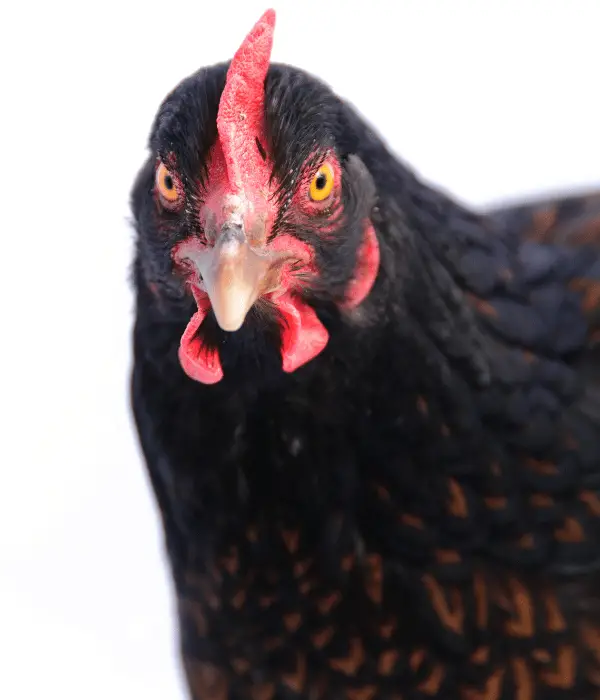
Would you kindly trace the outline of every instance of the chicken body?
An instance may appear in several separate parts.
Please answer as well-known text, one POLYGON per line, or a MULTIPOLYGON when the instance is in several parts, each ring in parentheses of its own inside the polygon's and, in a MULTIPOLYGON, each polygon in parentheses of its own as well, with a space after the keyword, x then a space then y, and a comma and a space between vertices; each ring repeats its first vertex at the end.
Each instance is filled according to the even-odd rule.
POLYGON ((224 378, 210 386, 190 378, 181 368, 178 346, 197 304, 173 267, 172 248, 185 237, 196 198, 183 214, 158 213, 153 192, 157 156, 174 151, 184 172, 199 171, 216 136, 216 113, 228 66, 206 69, 185 80, 165 101, 152 132, 150 157, 135 185, 132 199, 138 237, 134 276, 137 296, 132 401, 140 439, 161 514, 178 605, 183 660, 193 700, 313 698, 363 700, 436 697, 470 699, 598 698, 600 691, 600 399, 596 350, 600 317, 600 195, 537 203, 484 214, 469 211, 415 177, 350 107, 311 77, 291 67, 271 65, 266 82, 266 150, 274 163, 297 156, 298 166, 318 141, 334 151, 352 188, 355 219, 348 218, 340 229, 346 237, 329 244, 304 236, 316 250, 322 283, 306 298, 328 333, 328 344, 316 357, 290 373, 281 370, 280 324, 266 309, 252 309, 239 331, 222 331, 209 312, 202 341, 218 350, 224 378), (352 232, 366 211, 375 231, 381 259, 374 285, 360 305, 346 310, 336 303, 339 287, 349 283, 359 243, 352 232))

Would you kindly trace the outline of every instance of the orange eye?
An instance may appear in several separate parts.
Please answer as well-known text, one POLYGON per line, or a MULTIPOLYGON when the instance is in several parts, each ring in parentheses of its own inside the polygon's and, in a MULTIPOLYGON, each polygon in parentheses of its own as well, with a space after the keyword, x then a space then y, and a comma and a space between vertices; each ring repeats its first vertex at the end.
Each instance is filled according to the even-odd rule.
POLYGON ((162 202, 167 208, 171 208, 175 206, 179 203, 181 196, 181 191, 177 186, 175 176, 173 176, 161 161, 157 169, 155 181, 158 193, 162 202))
POLYGON ((319 169, 311 181, 309 193, 312 200, 317 202, 321 202, 328 198, 333 190, 334 180, 334 173, 332 168, 329 164, 325 163, 319 169))

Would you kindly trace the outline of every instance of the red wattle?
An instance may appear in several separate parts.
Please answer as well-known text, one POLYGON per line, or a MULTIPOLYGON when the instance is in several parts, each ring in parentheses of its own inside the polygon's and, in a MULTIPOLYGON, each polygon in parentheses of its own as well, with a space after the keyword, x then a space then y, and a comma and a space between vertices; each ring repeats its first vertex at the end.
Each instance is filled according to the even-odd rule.
POLYGON ((328 332, 319 320, 314 310, 298 298, 287 293, 277 299, 276 304, 285 321, 282 330, 282 365, 285 372, 291 373, 317 356, 326 347, 329 337, 328 332))
POLYGON ((197 336, 197 331, 210 309, 210 303, 207 295, 199 293, 194 288, 194 296, 198 305, 198 310, 191 318, 182 336, 178 354, 180 363, 184 371, 191 379, 206 384, 215 384, 223 378, 223 372, 217 350, 207 350, 197 336))

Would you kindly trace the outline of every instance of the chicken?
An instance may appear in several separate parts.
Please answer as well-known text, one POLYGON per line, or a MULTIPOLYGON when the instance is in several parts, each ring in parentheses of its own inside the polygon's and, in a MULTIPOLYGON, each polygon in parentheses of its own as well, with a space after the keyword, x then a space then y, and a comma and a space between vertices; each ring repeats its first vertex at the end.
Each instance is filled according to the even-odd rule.
POLYGON ((363 119, 325 85, 294 67, 269 64, 275 16, 268 10, 249 33, 231 63, 203 69, 184 80, 163 100, 151 132, 148 157, 133 188, 132 205, 137 234, 134 273, 136 308, 132 402, 138 433, 161 517, 177 602, 182 658, 191 695, 195 700, 317 698, 354 700, 424 698, 479 700, 600 697, 600 368, 596 345, 600 329, 600 193, 536 202, 484 213, 471 211, 423 182, 395 157, 363 119))

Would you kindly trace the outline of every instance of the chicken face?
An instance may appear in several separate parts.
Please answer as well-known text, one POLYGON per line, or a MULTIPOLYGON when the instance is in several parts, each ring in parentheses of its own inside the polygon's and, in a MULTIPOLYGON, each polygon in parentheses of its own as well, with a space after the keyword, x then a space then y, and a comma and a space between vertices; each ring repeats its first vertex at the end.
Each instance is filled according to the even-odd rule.
POLYGON ((245 324, 276 321, 282 369, 290 373, 318 355, 328 343, 328 333, 314 309, 320 299, 346 309, 359 305, 369 293, 377 274, 380 251, 369 216, 373 201, 373 187, 365 166, 344 149, 338 134, 340 103, 323 85, 292 69, 269 66, 275 15, 268 10, 246 38, 226 71, 223 66, 202 71, 183 83, 163 102, 150 141, 155 154, 152 189, 153 217, 147 228, 155 233, 153 251, 168 251, 172 270, 198 306, 182 336, 179 357, 183 370, 193 379, 210 385, 224 377, 219 346, 227 336, 235 337, 245 324))

